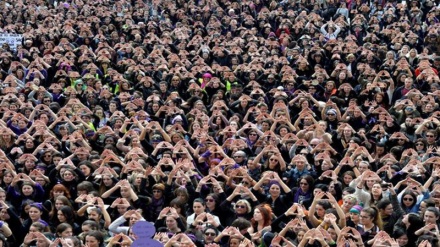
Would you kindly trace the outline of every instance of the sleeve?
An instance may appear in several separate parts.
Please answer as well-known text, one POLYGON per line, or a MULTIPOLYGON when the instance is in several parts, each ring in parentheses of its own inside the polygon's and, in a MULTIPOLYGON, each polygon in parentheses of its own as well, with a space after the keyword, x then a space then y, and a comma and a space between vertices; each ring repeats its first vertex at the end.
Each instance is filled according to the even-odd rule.
POLYGON ((399 218, 405 214, 405 213, 402 208, 398 200, 397 195, 397 194, 395 195, 390 195, 389 197, 393 207, 393 210, 399 218))
POLYGON ((369 202, 371 198, 370 194, 362 189, 360 189, 356 187, 356 190, 354 194, 357 196, 358 200, 364 203, 364 208, 369 206, 369 202))
POLYGON ((122 233, 127 234, 129 227, 124 226, 120 226, 126 222, 126 220, 124 216, 121 216, 115 220, 110 224, 108 230, 115 234, 122 233))

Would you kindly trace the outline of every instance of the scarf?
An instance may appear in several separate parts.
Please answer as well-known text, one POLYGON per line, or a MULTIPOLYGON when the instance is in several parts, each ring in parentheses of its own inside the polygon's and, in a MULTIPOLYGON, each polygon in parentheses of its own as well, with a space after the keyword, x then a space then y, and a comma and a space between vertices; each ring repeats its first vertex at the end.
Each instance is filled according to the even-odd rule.
POLYGON ((294 202, 296 202, 300 204, 306 199, 310 198, 310 192, 304 192, 299 188, 296 192, 294 196, 294 202))

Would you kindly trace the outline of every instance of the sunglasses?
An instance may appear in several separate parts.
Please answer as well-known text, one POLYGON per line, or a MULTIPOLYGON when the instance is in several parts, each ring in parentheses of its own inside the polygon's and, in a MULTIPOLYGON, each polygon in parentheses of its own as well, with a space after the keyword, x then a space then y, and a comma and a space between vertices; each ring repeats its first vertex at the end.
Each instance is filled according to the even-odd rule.
POLYGON ((424 146, 424 144, 422 143, 416 143, 416 146, 424 146))
POLYGON ((250 134, 248 135, 250 136, 257 136, 257 134, 252 133, 250 134))
POLYGON ((277 159, 271 158, 270 161, 279 161, 277 159))
POLYGON ((212 237, 216 236, 216 233, 210 232, 205 232, 205 236, 212 236, 212 237))
POLYGON ((434 137, 434 135, 426 135, 426 137, 434 137))
POLYGON ((413 201, 413 198, 403 198, 403 201, 413 201))
POLYGON ((237 205, 234 207, 239 208, 245 209, 247 207, 244 205, 237 205))

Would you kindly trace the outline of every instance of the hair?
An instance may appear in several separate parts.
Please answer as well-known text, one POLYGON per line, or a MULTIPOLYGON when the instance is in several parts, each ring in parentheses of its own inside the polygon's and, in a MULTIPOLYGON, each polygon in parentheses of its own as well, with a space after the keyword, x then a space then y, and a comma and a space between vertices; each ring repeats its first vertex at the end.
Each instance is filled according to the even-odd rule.
POLYGON ((354 188, 350 187, 345 187, 347 188, 344 188, 342 192, 348 192, 350 194, 354 194, 356 190, 354 188))
POLYGON ((407 235, 407 234, 406 230, 403 229, 399 227, 396 227, 393 232, 392 236, 396 239, 402 236, 407 235))
MULTIPOLYGON (((263 226, 265 227, 271 225, 272 221, 272 211, 271 207, 267 204, 261 204, 257 206, 256 206, 254 210, 254 213, 257 208, 259 210, 262 216, 263 220, 263 226)), ((251 221, 253 226, 256 227, 258 226, 258 222, 256 222, 252 217, 252 219, 251 221)))
POLYGON ((73 228, 70 224, 66 223, 63 223, 59 224, 56 228, 56 235, 59 237, 61 237, 61 233, 70 228, 71 229, 73 230, 73 228))
POLYGON ((85 235, 85 237, 90 236, 95 237, 99 243, 101 247, 102 244, 103 246, 104 240, 104 235, 99 231, 94 230, 89 232, 85 235))
POLYGON ((343 201, 347 200, 352 202, 354 204, 352 205, 357 205, 358 203, 358 197, 357 199, 356 195, 351 194, 343 196, 343 201))
POLYGON ((95 189, 92 183, 88 181, 84 181, 80 183, 77 186, 77 191, 84 191, 84 190, 88 192, 86 193, 89 193, 95 190, 95 189))
POLYGON ((56 184, 52 189, 50 192, 50 197, 54 199, 55 200, 54 196, 53 195, 54 192, 61 191, 63 192, 65 197, 70 198, 71 198, 70 191, 62 184, 56 184))
POLYGON ((240 203, 242 203, 246 205, 247 209, 247 213, 253 212, 252 211, 252 207, 250 203, 245 199, 241 199, 239 200, 234 204, 236 205, 240 203))
POLYGON ((53 205, 52 206, 51 212, 49 214, 50 218, 57 217, 57 210, 55 206, 56 200, 59 200, 63 202, 64 206, 69 206, 67 207, 73 208, 73 207, 70 200, 65 196, 58 196, 54 201, 53 205))
POLYGON ((239 217, 231 223, 231 227, 237 227, 240 231, 242 230, 249 229, 247 228, 251 227, 251 222, 246 219, 242 217, 239 217))
POLYGON ((433 212, 437 218, 440 217, 440 213, 439 209, 438 209, 434 206, 429 207, 427 208, 425 213, 428 212, 433 212))
POLYGON ((184 187, 179 187, 175 189, 174 192, 174 196, 183 195, 185 196, 187 201, 188 201, 189 197, 189 195, 188 190, 184 187))
POLYGON ((314 178, 310 175, 303 175, 303 177, 302 175, 298 181, 299 183, 302 179, 306 180, 309 186, 309 191, 313 191, 315 187, 315 182, 314 178))
POLYGON ((401 201, 401 205, 404 210, 407 209, 408 209, 408 207, 403 204, 404 200, 403 200, 406 195, 408 195, 412 197, 413 199, 413 201, 410 207, 409 208, 410 209, 416 205, 417 201, 417 197, 415 193, 409 190, 407 190, 402 194, 401 201))
POLYGON ((67 206, 63 206, 58 210, 61 211, 66 218, 66 221, 70 223, 68 224, 74 224, 75 220, 76 217, 75 212, 72 207, 67 206))
POLYGON ((45 225, 39 222, 35 222, 30 225, 37 229, 37 231, 41 232, 45 232, 44 231, 46 227, 45 225))
POLYGON ((376 207, 380 210, 385 210, 386 207, 391 204, 391 201, 390 200, 385 198, 386 199, 381 199, 381 200, 377 202, 376 207))
POLYGON ((97 222, 93 220, 87 220, 83 222, 82 225, 83 226, 88 226, 92 229, 90 230, 98 230, 99 228, 99 226, 97 222))
POLYGON ((80 247, 82 246, 81 241, 78 237, 74 236, 70 236, 65 238, 66 239, 71 239, 74 245, 73 247, 80 247))
POLYGON ((374 220, 372 220, 375 225, 381 230, 383 229, 383 223, 379 212, 377 208, 375 207, 368 207, 370 208, 365 208, 361 211, 366 213, 374 220))
POLYGON ((206 206, 205 201, 201 198, 196 198, 195 200, 194 198, 193 204, 197 202, 201 204, 205 207, 206 206))

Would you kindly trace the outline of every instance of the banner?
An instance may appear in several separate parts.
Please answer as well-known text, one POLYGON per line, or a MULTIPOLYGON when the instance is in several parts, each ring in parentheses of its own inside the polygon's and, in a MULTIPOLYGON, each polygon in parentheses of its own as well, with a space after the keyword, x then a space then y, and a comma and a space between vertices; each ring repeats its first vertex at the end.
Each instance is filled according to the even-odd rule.
POLYGON ((16 50, 18 45, 21 45, 22 43, 22 38, 23 38, 21 34, 14 34, 4 33, 0 33, 0 46, 4 44, 4 43, 8 43, 12 50, 16 50))

